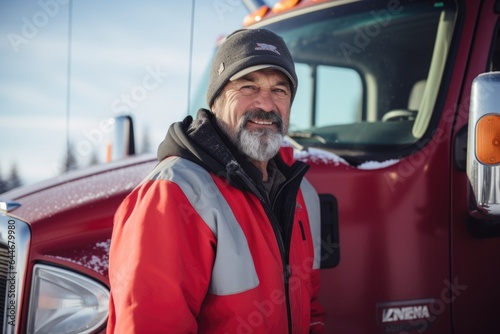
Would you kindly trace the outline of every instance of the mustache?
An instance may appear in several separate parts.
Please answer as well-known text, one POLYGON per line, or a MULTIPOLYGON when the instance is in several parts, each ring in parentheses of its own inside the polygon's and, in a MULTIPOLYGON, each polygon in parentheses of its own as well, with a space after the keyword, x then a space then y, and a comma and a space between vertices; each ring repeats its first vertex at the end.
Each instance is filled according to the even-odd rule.
POLYGON ((277 127, 279 132, 282 133, 283 131, 283 119, 277 111, 265 111, 261 109, 255 109, 247 111, 242 117, 241 122, 241 129, 245 126, 250 119, 257 119, 265 121, 269 121, 275 123, 277 127))

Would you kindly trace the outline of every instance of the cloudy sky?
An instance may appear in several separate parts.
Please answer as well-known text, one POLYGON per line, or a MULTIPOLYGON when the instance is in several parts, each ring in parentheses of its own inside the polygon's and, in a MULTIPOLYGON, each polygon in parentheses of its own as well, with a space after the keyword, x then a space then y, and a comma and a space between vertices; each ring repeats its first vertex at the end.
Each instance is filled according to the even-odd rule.
POLYGON ((86 166, 94 153, 100 161, 104 161, 106 146, 110 138, 108 120, 120 113, 130 113, 135 120, 139 151, 142 138, 147 134, 154 152, 170 124, 181 119, 187 114, 189 86, 193 95, 210 58, 217 38, 239 28, 247 11, 237 0, 162 1, 158 0, 137 1, 123 0, 51 0, 0 0, 0 143, 0 176, 5 178, 15 164, 24 183, 28 184, 59 175, 68 139, 75 150, 80 166, 86 166), (194 53, 190 61, 189 50, 192 45, 194 53))

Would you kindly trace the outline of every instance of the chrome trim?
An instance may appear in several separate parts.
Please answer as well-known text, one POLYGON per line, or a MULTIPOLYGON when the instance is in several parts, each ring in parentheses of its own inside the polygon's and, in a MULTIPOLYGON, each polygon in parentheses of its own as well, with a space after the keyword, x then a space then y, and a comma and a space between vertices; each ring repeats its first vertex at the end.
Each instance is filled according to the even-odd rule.
POLYGON ((7 213, 21 206, 21 204, 17 202, 11 201, 7 201, 0 201, 0 212, 3 211, 7 213))
POLYGON ((135 155, 135 146, 134 127, 132 117, 128 115, 122 115, 114 118, 114 138, 112 146, 111 161, 119 160, 127 157, 135 155))
POLYGON ((477 122, 484 116, 490 114, 500 114, 500 72, 490 72, 481 74, 473 80, 471 92, 469 119, 467 161, 467 173, 470 184, 471 193, 469 203, 469 211, 472 216, 479 219, 494 219, 500 217, 500 164, 492 165, 485 165, 478 161, 475 150, 476 126, 477 122))
POLYGON ((18 333, 20 324, 20 311, 22 306, 23 292, 25 286, 29 252, 31 237, 31 231, 29 225, 25 222, 10 216, 0 211, 0 244, 7 248, 9 263, 7 273, 5 308, 3 316, 3 325, 2 332, 8 334, 18 333), (9 307, 14 310, 13 314, 8 313, 9 307))

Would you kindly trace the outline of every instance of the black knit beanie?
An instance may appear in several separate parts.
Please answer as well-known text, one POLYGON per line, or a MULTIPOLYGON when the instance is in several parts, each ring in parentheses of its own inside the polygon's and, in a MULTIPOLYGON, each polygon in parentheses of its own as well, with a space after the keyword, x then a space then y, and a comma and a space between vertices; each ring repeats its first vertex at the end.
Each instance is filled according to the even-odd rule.
POLYGON ((211 66, 210 77, 207 93, 207 102, 210 109, 215 99, 220 93, 228 81, 238 79, 251 72, 265 68, 274 68, 286 74, 291 83, 291 100, 293 101, 296 91, 298 82, 292 57, 282 37, 266 29, 242 29, 234 32, 226 37, 225 41, 219 46, 211 66))

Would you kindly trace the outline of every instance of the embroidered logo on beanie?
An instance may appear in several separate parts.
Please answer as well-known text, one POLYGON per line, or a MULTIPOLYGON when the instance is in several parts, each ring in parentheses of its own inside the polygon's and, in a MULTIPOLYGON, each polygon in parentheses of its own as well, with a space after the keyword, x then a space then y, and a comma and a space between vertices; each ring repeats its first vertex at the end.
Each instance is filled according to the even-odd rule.
POLYGON ((257 48, 256 46, 255 50, 265 50, 274 52, 278 54, 279 55, 281 55, 277 49, 277 47, 276 46, 263 43, 257 43, 257 48))

